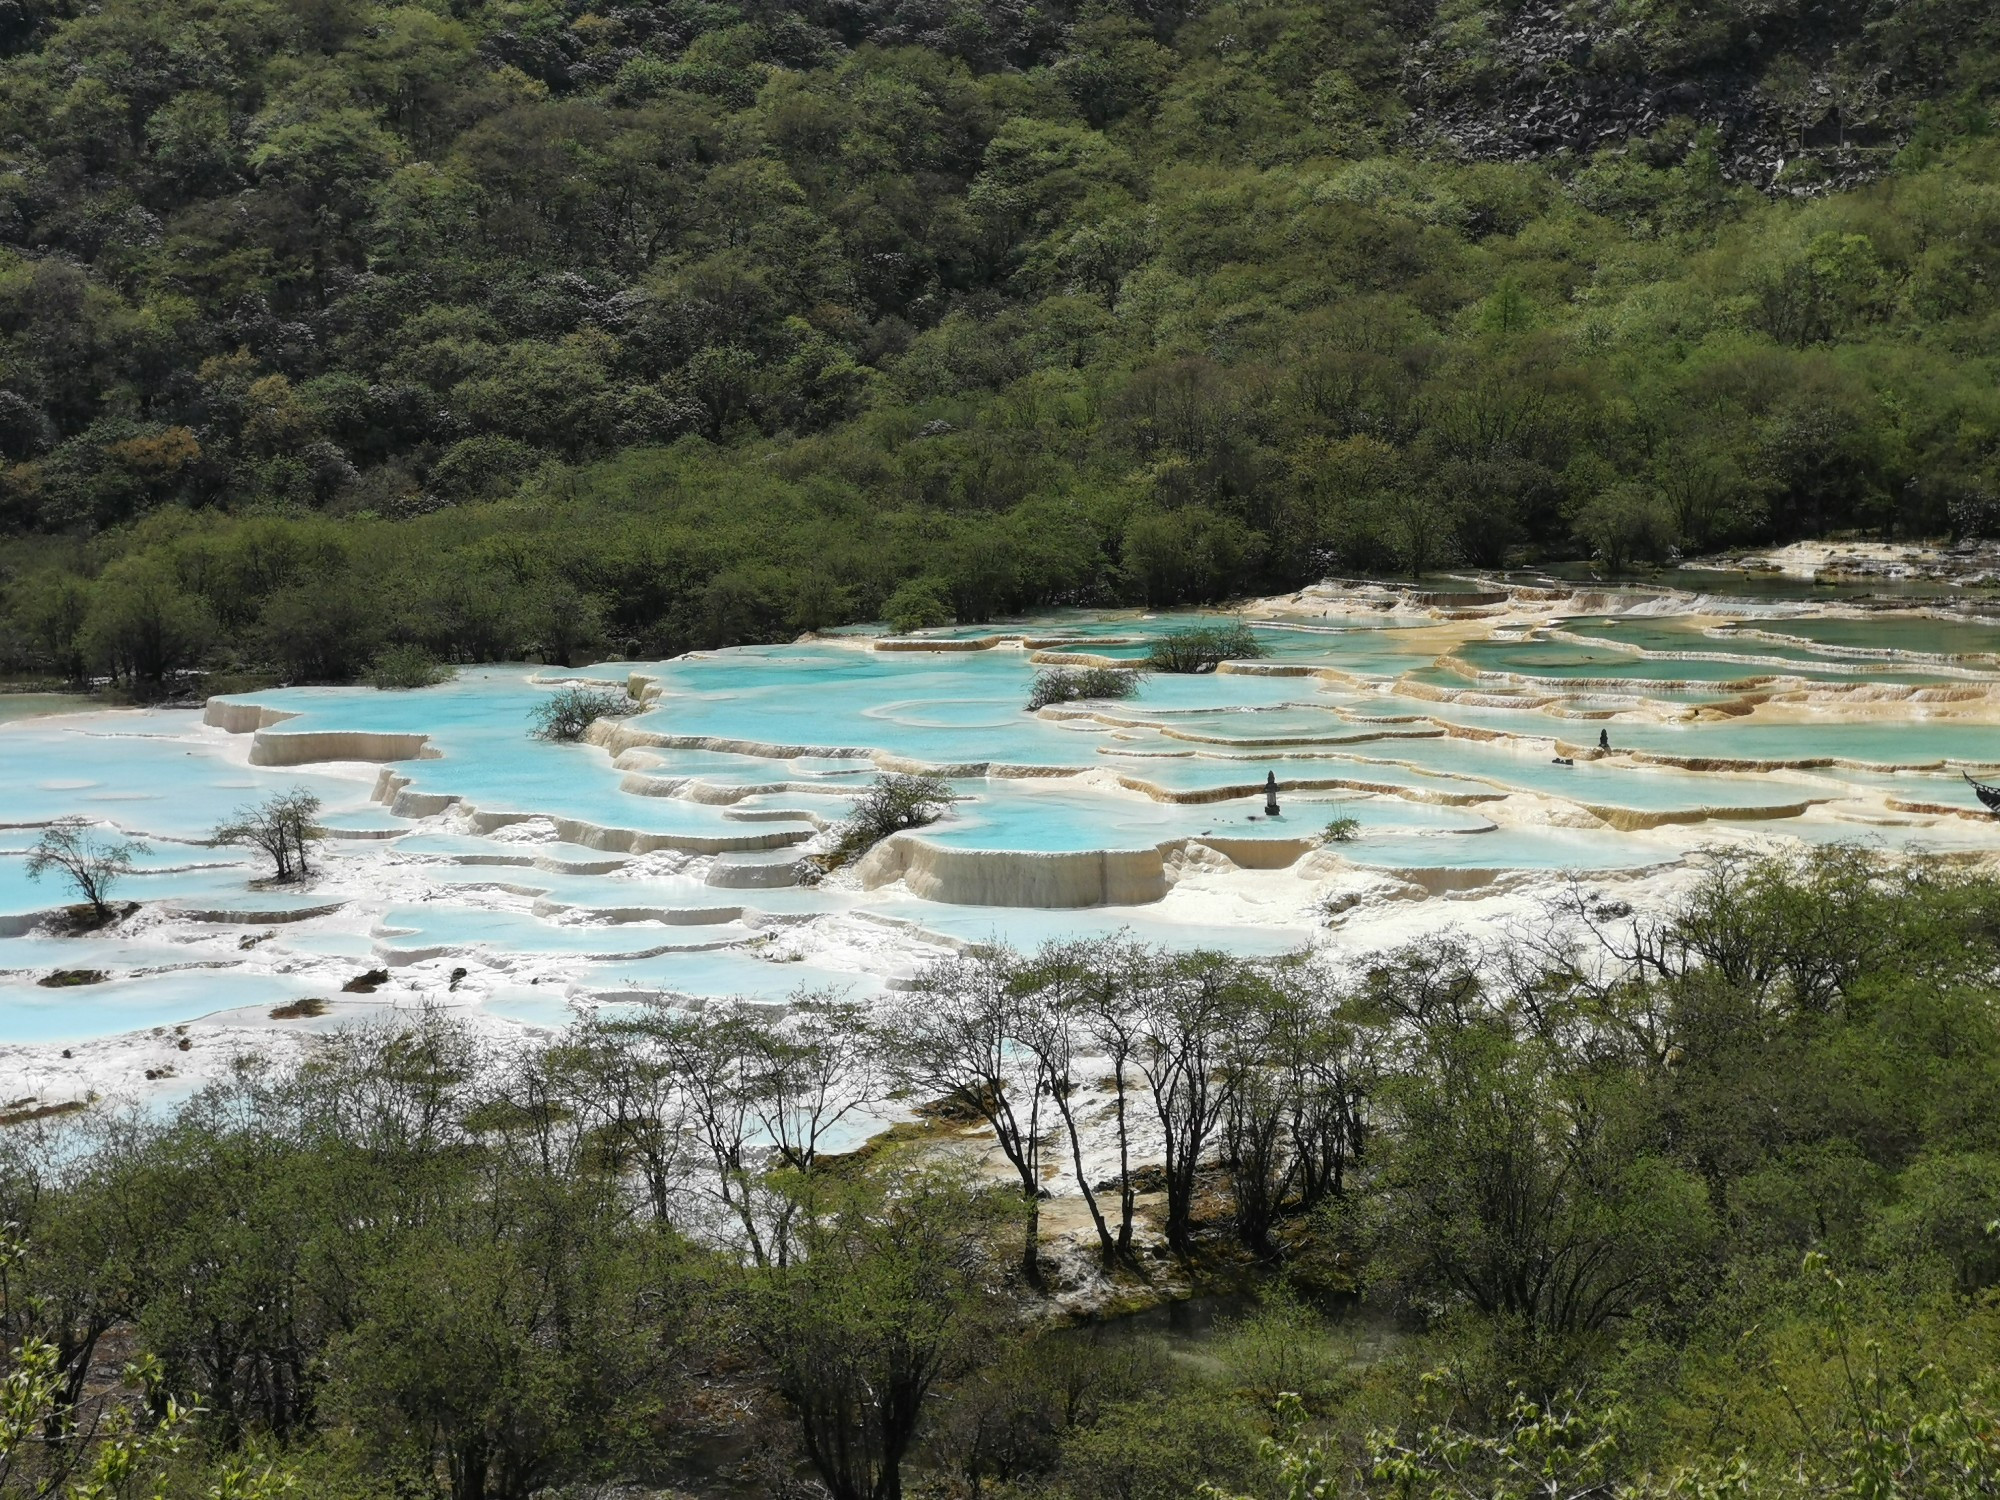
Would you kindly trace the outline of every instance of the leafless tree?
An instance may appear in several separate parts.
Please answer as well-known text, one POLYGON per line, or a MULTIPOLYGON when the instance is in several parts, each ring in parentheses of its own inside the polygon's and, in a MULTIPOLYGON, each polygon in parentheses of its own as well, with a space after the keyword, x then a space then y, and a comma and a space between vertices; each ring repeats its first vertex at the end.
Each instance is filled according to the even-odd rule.
POLYGON ((707 1010, 697 1013, 654 1007, 628 1024, 643 1031, 679 1087, 683 1123, 708 1157, 716 1200, 741 1229, 746 1252, 760 1265, 770 1263, 773 1248, 760 1212, 762 1167, 757 1142, 759 1128, 749 1076, 753 1068, 754 1049, 749 1018, 731 1011, 707 1010))
MULTIPOLYGON (((1083 1134, 1079 1121, 1080 1104, 1075 1067, 1078 1040, 1087 1038, 1086 1020, 1103 987, 1105 977, 1097 967, 1098 945, 1086 943, 1051 944, 1044 947, 1023 969, 1017 982, 1022 1044, 1035 1059, 1041 1080, 1058 1112, 1070 1150, 1073 1172, 1096 1231, 1105 1268, 1114 1264, 1118 1251, 1083 1159, 1083 1134)), ((1129 1184, 1129 1172, 1121 1178, 1129 1184)))
POLYGON ((99 835, 89 821, 81 817, 66 817, 46 826, 26 862, 28 878, 39 881, 50 871, 62 875, 91 907, 94 919, 101 924, 112 917, 108 896, 115 885, 133 870, 133 859, 150 851, 144 842, 99 835))
POLYGON ((239 809, 232 819, 217 826, 212 837, 216 844, 254 847, 272 860, 275 880, 283 883, 310 877, 310 854, 325 835, 316 820, 322 803, 318 796, 300 786, 257 805, 239 809))
POLYGON ((605 1166, 616 1172, 636 1171, 644 1182, 647 1207, 655 1224, 672 1224, 685 1173, 689 1146, 686 1093, 681 1086, 675 1055, 646 1020, 592 1017, 571 1030, 559 1046, 569 1054, 571 1075, 577 1082, 573 1105, 592 1123, 605 1166))
POLYGON ((1243 1021, 1252 980, 1240 962, 1220 953, 1199 951, 1173 957, 1152 972, 1138 997, 1135 1063, 1149 1087, 1161 1132, 1167 1206, 1166 1230, 1169 1243, 1183 1255, 1191 1248, 1193 1202, 1200 1163, 1222 1127, 1241 1074, 1227 1066, 1243 1021))
POLYGON ((881 1099, 881 1072, 867 1031, 866 1008, 832 991, 801 991, 790 997, 788 1015, 782 1022, 751 1022, 746 1029, 748 1078, 751 1105, 780 1162, 799 1173, 813 1171, 824 1138, 844 1120, 881 1099))
POLYGON ((890 1075, 903 1089, 976 1115, 989 1127, 1001 1152, 1018 1175, 1027 1210, 1023 1270, 1031 1281, 1038 1279, 1039 1204, 1042 1193, 1042 1106, 1048 1091, 1040 1061, 1024 1046, 1021 1006, 1015 989, 1017 957, 1005 949, 993 948, 943 959, 927 967, 906 999, 891 1012, 879 1030, 890 1075))

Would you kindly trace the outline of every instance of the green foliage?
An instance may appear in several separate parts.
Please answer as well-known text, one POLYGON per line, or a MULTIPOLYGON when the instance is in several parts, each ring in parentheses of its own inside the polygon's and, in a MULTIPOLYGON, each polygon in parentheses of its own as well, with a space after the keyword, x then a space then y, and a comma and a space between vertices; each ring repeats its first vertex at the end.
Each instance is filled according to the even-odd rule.
POLYGON ((1354 841, 1359 836, 1362 824, 1360 819, 1353 814, 1339 813, 1329 819, 1323 830, 1323 837, 1326 842, 1335 843, 1345 843, 1354 841))
POLYGON ((641 705, 622 690, 577 684, 556 688, 530 709, 531 737, 558 742, 579 741, 592 724, 603 718, 627 717, 640 711, 641 705))
POLYGON ((950 1405, 938 1414, 939 1429, 931 1444, 940 1454, 950 1454, 969 1485, 992 1482, 1023 1484, 1052 1475, 1060 1462, 1065 1441, 1105 1420, 1114 1408, 1184 1390, 1191 1384, 1164 1339, 1137 1337, 1101 1324, 1074 1329, 1056 1328, 1000 1348, 992 1362, 955 1390, 950 1405))
POLYGON ((929 824, 937 819, 954 799, 950 786, 944 778, 928 774, 892 774, 880 777, 858 798, 849 816, 838 825, 831 848, 818 857, 824 869, 831 870, 852 862, 891 834, 929 824))
POLYGON ((902 1171, 877 1184, 822 1186, 800 1216, 797 1252, 788 1264, 759 1266, 748 1275, 740 1300, 745 1331, 773 1366, 775 1385, 797 1417, 807 1456, 832 1495, 848 1500, 901 1493, 901 1470, 929 1396, 939 1382, 967 1372, 986 1360, 1000 1304, 993 1293, 992 1241, 1008 1210, 992 1191, 934 1167, 902 1171))
POLYGON ((1719 1230, 1703 1181, 1693 1166, 1665 1146, 1658 1104, 1634 1077, 1604 1074, 1547 1035, 1519 1032, 1484 991, 1474 954, 1446 941, 1401 954, 1397 968, 1377 971, 1375 984, 1407 992, 1455 995, 1457 1002, 1413 1015, 1418 1063, 1386 1085, 1399 1126, 1387 1158, 1376 1241, 1386 1275, 1445 1294, 1520 1334, 1526 1358, 1562 1361, 1572 1349, 1649 1301, 1673 1296, 1697 1269, 1719 1230))
MULTIPOLYGON (((1358 1463, 1306 1431, 1306 1407, 1291 1393, 1279 1401, 1279 1437, 1265 1441, 1263 1452, 1275 1481, 1264 1493, 1287 1500, 1312 1500, 1339 1493, 1406 1500, 1635 1500, 1639 1492, 1619 1483, 1623 1430, 1631 1416, 1621 1406, 1593 1407, 1569 1392, 1546 1404, 1512 1391, 1497 1421, 1470 1427, 1437 1414, 1454 1406, 1444 1372, 1428 1372, 1413 1407, 1414 1431, 1370 1431, 1358 1463)), ((1207 1484, 1198 1491, 1203 1500, 1250 1500, 1207 1484)))
POLYGON ((417 676, 417 662, 403 660, 403 654, 419 648, 400 646, 378 651, 381 631, 376 612, 363 590, 350 577, 293 584, 271 593, 258 613, 254 639, 258 648, 289 681, 347 681, 366 671, 375 679, 417 676))
POLYGON ((502 1500, 607 1483, 693 1488, 718 1437, 747 1454, 744 1487, 772 1491, 806 1466, 840 1496, 957 1489, 1044 1496, 1566 1497, 1570 1499, 1977 1497, 1998 1483, 2000 1043, 1993 1026, 2000 882, 1968 866, 1832 849, 1775 860, 1717 859, 1676 903, 1620 918, 1580 887, 1562 922, 1482 952, 1443 937, 1357 963, 1166 952, 1114 938, 949 954, 883 1003, 801 993, 786 1009, 621 1007, 544 1041, 496 1050, 436 1011, 332 1030, 295 1058, 246 1062, 175 1110, 137 1119, 90 1109, 11 1121, 0 1133, 0 1215, 25 1241, 0 1255, 0 1491, 256 1500, 290 1491, 361 1500, 414 1492, 502 1500), (1082 1166, 1086 1147, 1104 1163, 1085 1210, 1100 1226, 1102 1296, 1136 1296, 1162 1279, 1146 1242, 1157 1225, 1193 1279, 1247 1247, 1283 1267, 1255 1308, 1192 1338, 1113 1322, 1063 1327, 1041 1282, 1081 1275, 1035 1234, 1045 1187, 1082 1166), (892 1138, 834 1155, 833 1131, 902 1100, 916 1113, 892 1138), (141 1384, 128 1401, 98 1378, 111 1351, 137 1356, 141 1384))
MULTIPOLYGON (((1516 1391, 1495 1423, 1472 1429, 1450 1421, 1428 1421, 1438 1403, 1420 1397, 1413 1415, 1419 1424, 1410 1434, 1379 1432, 1370 1436, 1369 1475, 1381 1494, 1395 1496, 1462 1497, 1484 1500, 1583 1500, 1614 1493, 1625 1414, 1617 1408, 1592 1410, 1570 1393, 1544 1404, 1516 1391)), ((1433 1396, 1445 1383, 1433 1375, 1426 1395, 1433 1396)))
POLYGON ((1031 712, 1047 706, 1083 700, 1111 699, 1116 700, 1132 697, 1137 693, 1143 674, 1133 669, 1094 667, 1076 669, 1056 667, 1037 671, 1025 709, 1031 712))
POLYGON ((303 20, 250 4, 218 17, 193 0, 111 0, 93 9, 30 4, 0 33, 0 131, 18 146, 0 257, 0 535, 35 539, 3 587, 32 668, 158 695, 198 667, 351 680, 391 641, 450 660, 678 653, 882 617, 901 632, 1057 604, 1212 604, 1327 573, 1593 556, 1612 569, 1842 527, 1963 537, 2000 526, 1986 332, 2000 279, 1991 123, 1996 26, 1957 0, 1834 15, 1811 38, 1732 4, 1614 5, 1584 55, 1551 72, 1542 19, 1490 0, 1395 16, 1364 8, 1126 12, 950 3, 918 23, 884 0, 773 13, 418 8, 364 0, 303 20), (1700 120, 1666 110, 1641 139, 1616 96, 1672 100, 1701 88, 1700 120))
POLYGON ((172 676, 196 663, 214 631, 212 614, 204 600, 187 592, 169 567, 152 557, 129 557, 107 569, 94 590, 79 636, 81 651, 111 674, 143 692, 162 692, 172 676))
POLYGON ((1226 626, 1200 626, 1172 631, 1155 640, 1149 648, 1147 663, 1151 669, 1162 672, 1187 674, 1211 671, 1225 661, 1258 659, 1267 654, 1265 648, 1250 626, 1237 623, 1226 626))
POLYGON ((9 1353, 7 1370, 0 1380, 0 1493, 71 1500, 120 1500, 152 1489, 186 1440, 185 1427, 189 1414, 173 1397, 158 1392, 157 1364, 132 1365, 124 1372, 127 1386, 158 1397, 159 1414, 148 1419, 128 1407, 91 1435, 88 1444, 76 1440, 74 1404, 62 1375, 59 1350, 44 1342, 33 1339, 9 1353))
POLYGON ((82 636, 89 608, 90 588, 81 580, 65 573, 45 573, 16 590, 14 616, 18 626, 47 667, 69 684, 82 685, 88 682, 91 660, 82 636))
POLYGON ((899 585, 883 604, 884 618, 896 634, 906 634, 951 623, 952 615, 946 596, 946 586, 936 578, 918 577, 899 585))
POLYGON ((1240 1484, 1251 1472, 1256 1448, 1255 1424, 1246 1410, 1204 1394, 1190 1393, 1161 1400, 1138 1400, 1111 1408, 1097 1424, 1074 1432, 1064 1446, 1057 1473, 1062 1493, 1073 1496, 1104 1495, 1124 1500, 1183 1500, 1194 1487, 1196 1476, 1205 1475, 1240 1484))
MULTIPOLYGON (((1543 1401, 1512 1387, 1493 1416, 1481 1416, 1453 1372, 1439 1368, 1423 1375, 1405 1426, 1370 1430, 1353 1458, 1309 1429, 1306 1407, 1295 1394, 1280 1399, 1278 1433, 1262 1450, 1273 1479, 1256 1493, 1278 1500, 1308 1500, 1336 1494, 1439 1500, 1712 1500, 1768 1495, 1782 1500, 1872 1500, 1904 1496, 1962 1500, 1989 1493, 2000 1476, 1994 1445, 2000 1434, 2000 1407, 1986 1371, 1967 1380, 1935 1364, 1897 1367, 1878 1338, 1858 1339, 1851 1293, 1817 1253, 1806 1257, 1800 1285, 1815 1303, 1837 1394, 1823 1414, 1800 1404, 1810 1393, 1777 1388, 1793 1438, 1768 1456, 1704 1444, 1673 1466, 1646 1468, 1635 1409, 1626 1399, 1567 1390, 1543 1401)), ((1227 1491, 1208 1483, 1198 1491, 1207 1500, 1233 1500, 1227 1491)))
POLYGON ((336 1409, 386 1461, 447 1474, 452 1495, 526 1497, 550 1475, 588 1466, 592 1453, 617 1451, 628 1424, 643 1421, 654 1400, 644 1389, 660 1344, 632 1315, 652 1266, 647 1244, 613 1232, 620 1209, 612 1185, 595 1175, 536 1183, 531 1174, 505 1183, 522 1198, 477 1210, 461 1197, 370 1270, 367 1322, 329 1345, 336 1409))
MULTIPOLYGON (((187 1445, 187 1424, 194 1413, 161 1387, 161 1366, 149 1355, 125 1365, 121 1383, 132 1397, 107 1414, 86 1409, 65 1350, 30 1330, 0 1357, 0 1495, 70 1500, 117 1500, 149 1491, 156 1495, 162 1474, 187 1445)), ((14 1332, 21 1328, 22 1298, 16 1278, 29 1252, 19 1241, 0 1236, 0 1315, 14 1332)), ((232 1491, 232 1500, 266 1500, 277 1492, 274 1486, 257 1492, 232 1491)))
POLYGON ((1349 1364, 1353 1351, 1344 1345, 1333 1326, 1281 1284, 1270 1291, 1258 1309, 1226 1326, 1215 1343, 1214 1353, 1238 1393, 1281 1422, 1289 1401, 1302 1402, 1308 1411, 1330 1411, 1356 1383, 1349 1364))
POLYGON ((1592 498, 1579 511, 1574 524, 1578 538, 1591 548, 1594 557, 1613 573, 1628 572, 1636 561, 1656 565, 1666 560, 1680 533, 1676 529, 1665 501, 1644 486, 1621 486, 1592 498))
POLYGON ((379 690, 411 690, 437 685, 455 677, 455 669, 437 660, 428 650, 416 645, 400 645, 387 648, 375 656, 368 670, 369 681, 379 690))

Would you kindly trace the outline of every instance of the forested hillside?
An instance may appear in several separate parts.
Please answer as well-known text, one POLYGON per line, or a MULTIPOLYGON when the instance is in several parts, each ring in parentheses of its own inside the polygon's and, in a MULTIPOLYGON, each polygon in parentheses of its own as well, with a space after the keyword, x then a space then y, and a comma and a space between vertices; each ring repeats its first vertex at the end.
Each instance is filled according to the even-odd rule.
POLYGON ((143 688, 194 664, 338 679, 393 642, 458 659, 730 644, 888 612, 906 624, 1062 602, 1207 600, 1323 574, 1572 555, 1619 568, 1685 549, 1855 527, 1932 536, 2000 525, 1993 321, 2000 290, 2000 155, 1988 137, 2000 22, 1977 0, 1521 5, 1489 0, 1034 7, 1017 0, 381 4, 363 0, 16 0, 0 9, 0 547, 13 668, 72 677, 113 670, 143 688))

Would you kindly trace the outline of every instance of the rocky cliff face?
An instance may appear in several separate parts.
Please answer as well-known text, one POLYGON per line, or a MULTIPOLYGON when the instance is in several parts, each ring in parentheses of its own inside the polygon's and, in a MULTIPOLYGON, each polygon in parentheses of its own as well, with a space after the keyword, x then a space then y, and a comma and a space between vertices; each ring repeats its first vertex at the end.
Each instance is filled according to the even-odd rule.
POLYGON ((1402 93, 1411 107, 1407 138, 1415 148, 1481 160, 1520 160, 1569 153, 1581 158, 1631 143, 1663 164, 1702 139, 1724 179, 1778 192, 1813 193, 1854 185, 1879 174, 1917 129, 1926 108, 1979 92, 1994 19, 1985 7, 1939 3, 1788 3, 1639 8, 1614 0, 1569 5, 1529 0, 1521 5, 1439 6, 1406 50, 1402 93))

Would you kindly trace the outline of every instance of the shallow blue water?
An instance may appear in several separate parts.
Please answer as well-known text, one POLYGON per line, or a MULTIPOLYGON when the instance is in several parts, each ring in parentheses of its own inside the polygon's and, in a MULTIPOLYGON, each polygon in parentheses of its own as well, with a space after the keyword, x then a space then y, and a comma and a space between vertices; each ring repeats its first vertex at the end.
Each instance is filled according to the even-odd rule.
MULTIPOLYGON (((559 974, 563 983, 501 983, 486 1008, 537 1027, 565 1024, 565 987, 778 999, 800 986, 877 994, 886 974, 765 958, 765 940, 789 924, 852 913, 879 916, 958 943, 999 938, 1019 944, 1124 929, 1146 940, 1276 954, 1313 940, 1313 926, 1246 919, 1188 923, 1147 907, 1059 910, 947 906, 905 892, 765 884, 794 857, 784 850, 707 859, 704 851, 794 841, 839 818, 882 765, 946 768, 957 802, 919 836, 954 849, 1031 854, 1166 847, 1191 838, 1299 839, 1339 812, 1359 819, 1361 836, 1336 851, 1353 865, 1386 871, 1627 870, 1672 857, 1672 846, 1608 828, 1494 827, 1480 803, 1524 791, 1591 809, 1687 817, 1715 811, 1714 829, 1871 840, 1886 846, 2000 851, 2000 824, 1744 818, 1854 794, 1971 807, 1970 791, 1956 775, 1885 767, 2000 764, 2000 727, 1937 718, 1919 704, 1869 720, 1820 710, 1814 723, 1573 717, 1653 704, 1711 702, 1720 690, 1658 691, 1658 680, 1752 675, 1740 667, 1647 657, 1645 650, 1730 650, 1792 656, 1826 683, 1980 679, 1819 654, 1870 642, 1865 622, 1745 621, 1794 641, 1720 640, 1672 618, 1585 617, 1564 625, 1608 643, 1584 647, 1529 631, 1459 648, 1460 659, 1537 679, 1538 686, 1494 705, 1438 699, 1420 688, 1469 686, 1434 663, 1439 636, 1347 620, 1259 624, 1273 665, 1330 668, 1365 682, 1257 672, 1146 676, 1136 697, 1033 716, 1021 708, 1037 667, 1017 642, 980 650, 875 651, 852 639, 698 654, 666 663, 605 663, 566 675, 618 682, 635 673, 659 684, 659 699, 625 724, 638 743, 618 762, 600 748, 532 740, 528 716, 558 674, 517 666, 468 669, 453 683, 412 693, 307 687, 246 698, 297 715, 272 731, 356 730, 426 735, 435 757, 397 762, 395 775, 481 814, 479 823, 412 822, 371 799, 377 766, 245 767, 246 743, 179 711, 105 712, 0 725, 6 792, 0 827, 0 918, 49 909, 68 895, 24 876, 35 824, 77 813, 155 840, 119 894, 150 904, 282 915, 322 900, 313 890, 256 891, 248 858, 194 843, 240 806, 297 785, 321 795, 329 829, 356 836, 328 841, 324 859, 366 917, 311 921, 258 935, 259 953, 326 968, 388 963, 410 985, 454 955, 559 974), (1700 760, 1852 760, 1807 772, 1722 773, 1612 760, 1553 765, 1554 741, 1590 746, 1603 726, 1618 749, 1700 760), (627 849, 634 833, 685 852, 648 864, 627 849), (1256 818, 1267 772, 1282 785, 1283 819, 1256 818), (1619 676, 1619 686, 1564 694, 1563 676, 1619 676), (1224 801, 1153 800, 1146 785, 1172 796, 1228 792, 1224 801), (1386 789, 1381 795, 1310 784, 1344 781, 1386 789)), ((307 980, 241 968, 173 969, 188 951, 157 940, 0 938, 0 1042, 71 1039, 255 1008, 316 991, 307 980), (40 989, 31 980, 56 967, 104 967, 114 981, 74 992, 40 989)), ((1068 614, 1003 629, 1059 648, 1142 655, 1145 641, 1194 617, 1068 614)), ((1990 626, 1929 621, 1883 628, 1884 647, 1961 651, 1989 644, 1990 626)), ((213 945, 232 964, 229 923, 213 945)))
MULTIPOLYGON (((0 768, 4 768, 5 797, 0 806, 0 822, 38 825, 62 816, 79 815, 140 834, 162 838, 203 839, 238 808, 271 793, 270 775, 232 764, 221 743, 189 738, 200 730, 195 716, 184 711, 119 710, 74 716, 22 720, 0 726, 0 768)), ((285 786, 299 785, 319 795, 329 813, 366 807, 368 784, 306 767, 286 774, 285 786)))
POLYGON ((9 1042, 75 1042, 141 1029, 173 1026, 215 1013, 251 1007, 272 1008, 316 993, 310 984, 289 976, 244 973, 225 970, 192 971, 113 978, 97 984, 50 989, 24 979, 0 979, 0 1039, 9 1042))

